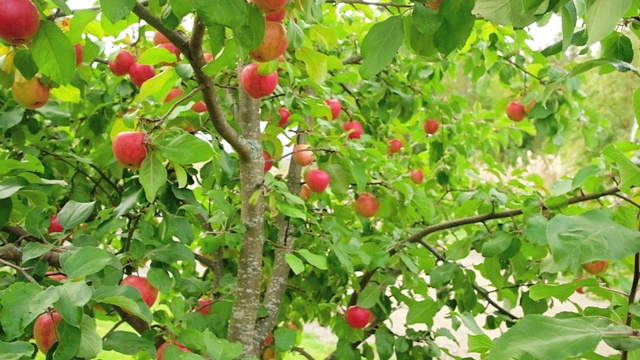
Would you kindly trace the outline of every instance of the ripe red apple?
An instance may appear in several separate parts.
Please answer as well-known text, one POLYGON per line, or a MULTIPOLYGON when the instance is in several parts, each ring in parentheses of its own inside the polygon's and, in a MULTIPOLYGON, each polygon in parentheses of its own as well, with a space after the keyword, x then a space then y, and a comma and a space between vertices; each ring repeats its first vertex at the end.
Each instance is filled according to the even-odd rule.
POLYGON ((183 90, 179 88, 173 88, 175 89, 171 89, 165 98, 164 97, 163 103, 167 103, 180 96, 184 93, 184 90, 183 90))
POLYGON ((284 8, 288 2, 288 0, 250 0, 261 10, 265 13, 270 12, 284 8))
POLYGON ((256 48, 249 52, 250 57, 255 60, 261 62, 267 62, 276 59, 285 52, 288 46, 287 33, 285 27, 280 22, 266 21, 265 24, 265 33, 262 41, 256 48))
POLYGON ((282 107, 278 109, 278 112, 280 116, 280 119, 277 126, 284 127, 288 125, 288 120, 291 114, 291 112, 286 108, 282 108, 282 107))
POLYGON ((82 63, 83 59, 83 49, 82 44, 78 43, 74 45, 76 62, 76 66, 78 66, 82 63))
POLYGON ((434 10, 439 10, 442 0, 427 0, 426 2, 426 6, 434 10))
POLYGON ((402 148, 402 143, 400 139, 394 138, 388 142, 388 152, 389 154, 398 153, 400 152, 402 148))
POLYGON ((602 273, 607 269, 608 265, 608 261, 602 260, 600 261, 596 261, 585 263, 583 266, 584 270, 589 273, 595 275, 601 274, 602 273))
POLYGON ((63 232, 65 230, 64 229, 60 224, 58 219, 55 215, 51 217, 51 220, 50 225, 48 229, 48 234, 63 232))
POLYGON ((27 81, 24 77, 16 71, 15 80, 12 85, 12 91, 14 99, 23 107, 29 109, 36 109, 42 107, 48 102, 50 95, 50 90, 49 86, 41 83, 39 77, 35 76, 27 81))
POLYGON ((208 63, 213 60, 213 54, 209 52, 205 52, 204 54, 203 52, 203 58, 205 59, 205 63, 208 63))
POLYGON ((155 76, 155 70, 153 66, 149 65, 133 64, 129 70, 130 77, 133 83, 139 87, 141 87, 145 81, 150 79, 155 76))
POLYGON ((319 193, 325 190, 329 184, 330 180, 329 174, 322 170, 311 170, 305 175, 305 180, 307 185, 311 191, 319 193))
POLYGON ((294 146, 294 151, 292 155, 294 161, 298 164, 302 166, 306 166, 312 163, 314 160, 312 151, 306 149, 310 148, 310 144, 299 144, 294 146))
POLYGON ((354 121, 349 121, 344 123, 343 125, 343 129, 347 132, 349 133, 348 138, 351 139, 360 139, 360 138, 364 131, 362 126, 358 121, 352 120, 354 121))
POLYGON ((330 108, 332 116, 332 119, 335 119, 340 115, 341 111, 341 104, 339 100, 337 99, 329 99, 325 100, 325 102, 330 108))
POLYGON ((157 352, 157 360, 164 360, 164 354, 165 350, 169 345, 173 345, 179 349, 183 352, 191 352, 188 348, 181 344, 175 341, 170 341, 164 343, 158 347, 157 352))
POLYGON ((273 342, 274 341, 274 337, 273 332, 269 332, 269 333, 265 339, 264 342, 264 346, 266 347, 270 346, 273 342))
POLYGON ((210 308, 214 301, 213 299, 199 299, 198 302, 197 310, 196 311, 200 313, 205 315, 209 315, 210 313, 210 308))
POLYGON ((198 113, 204 113, 208 111, 206 104, 205 105, 204 101, 199 101, 195 103, 194 104, 190 109, 198 113))
POLYGON ((507 115, 512 121, 517 122, 521 121, 525 118, 526 114, 525 111, 523 104, 519 101, 511 101, 507 106, 505 110, 505 111, 507 115))
POLYGON ((131 66, 135 64, 135 59, 133 55, 129 51, 125 50, 121 50, 113 57, 113 61, 108 61, 108 66, 112 73, 117 76, 123 76, 129 74, 129 70, 131 66))
POLYGON ((14 45, 21 45, 30 41, 37 34, 40 24, 40 15, 38 10, 31 0, 0 0, 0 38, 14 45))
POLYGON ((34 339, 40 351, 46 355, 54 344, 58 342, 59 336, 57 328, 62 318, 60 314, 55 311, 49 312, 40 315, 36 320, 33 330, 34 339))
POLYGON ((356 306, 350 306, 345 313, 345 320, 349 326, 355 329, 362 329, 366 327, 369 323, 372 318, 372 314, 371 314, 370 310, 366 309, 356 306))
POLYGON ((299 192, 299 196, 306 201, 308 201, 309 200, 311 195, 309 187, 306 185, 302 185, 299 192))
POLYGON ((281 9, 281 10, 272 11, 272 12, 265 13, 265 19, 266 21, 270 21, 282 23, 286 15, 286 11, 285 9, 281 9))
POLYGON ((414 170, 413 170, 410 175, 411 180, 416 184, 419 184, 424 180, 424 176, 422 171, 418 169, 414 170))
POLYGON ((155 32, 153 39, 153 44, 157 46, 158 45, 162 44, 171 43, 171 42, 166 36, 159 32, 155 32))
POLYGON ((169 63, 165 62, 161 62, 158 66, 175 66, 177 63, 181 58, 181 53, 175 45, 171 43, 164 43, 156 45, 156 48, 160 48, 168 50, 170 52, 175 55, 176 60, 173 62, 169 63))
POLYGON ((273 166, 274 165, 274 161, 272 157, 267 151, 263 151, 263 159, 265 160, 264 167, 264 171, 265 173, 269 171, 273 166))
POLYGON ((116 135, 112 143, 112 150, 115 158, 121 165, 130 169, 136 169, 140 167, 147 153, 145 142, 146 133, 139 131, 125 131, 127 132, 122 132, 116 135))
POLYGON ((252 97, 257 99, 272 94, 278 83, 277 71, 267 75, 258 74, 258 64, 253 63, 245 66, 241 73, 240 82, 244 90, 252 97))
POLYGON ((47 271, 45 275, 47 278, 60 282, 67 279, 69 278, 64 274, 53 271, 47 271))
POLYGON ((128 285, 134 287, 140 293, 143 300, 150 308, 154 304, 157 298, 158 294, 158 290, 150 284, 146 278, 135 275, 129 275, 121 281, 120 285, 128 285))
POLYGON ((431 118, 431 119, 426 120, 423 126, 424 130, 427 134, 433 135, 434 134, 438 131, 439 127, 439 122, 436 120, 431 118))
POLYGON ((364 217, 373 217, 378 210, 379 204, 375 195, 374 194, 365 192, 365 193, 360 194, 354 203, 354 206, 356 213, 364 217))

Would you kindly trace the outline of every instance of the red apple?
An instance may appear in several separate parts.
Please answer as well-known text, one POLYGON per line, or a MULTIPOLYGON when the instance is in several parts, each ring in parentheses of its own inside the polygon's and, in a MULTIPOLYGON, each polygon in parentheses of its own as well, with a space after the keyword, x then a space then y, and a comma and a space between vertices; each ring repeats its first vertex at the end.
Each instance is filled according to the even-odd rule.
POLYGON ((64 232, 64 228, 60 225, 58 218, 55 215, 51 217, 51 220, 50 225, 48 229, 48 234, 64 232))
POLYGON ((129 51, 125 50, 120 50, 114 58, 113 56, 113 61, 108 61, 108 66, 112 73, 117 76, 123 76, 129 74, 129 70, 131 66, 135 64, 135 59, 129 51))
POLYGON ((362 125, 357 121, 348 121, 343 124, 343 128, 347 133, 348 131, 348 138, 351 139, 360 139, 360 138, 364 131, 362 125))
POLYGON ((354 206, 356 213, 364 217, 373 217, 378 210, 379 204, 375 195, 374 194, 365 192, 365 193, 360 194, 354 203, 354 206))
POLYGON ((431 118, 431 119, 426 120, 423 126, 424 130, 427 134, 433 135, 434 134, 438 131, 439 127, 439 122, 436 120, 431 118))
POLYGON ((134 287, 140 293, 143 300, 150 308, 154 304, 157 298, 158 294, 158 290, 150 284, 146 278, 135 275, 129 275, 121 281, 120 285, 128 285, 134 287))
POLYGON ((241 73, 240 82, 244 90, 252 97, 257 99, 269 95, 273 93, 278 83, 277 71, 267 75, 258 74, 258 64, 253 63, 245 66, 241 73))
POLYGON ((112 143, 112 148, 115 158, 121 165, 130 169, 136 169, 140 167, 147 153, 145 142, 146 133, 139 131, 125 131, 127 132, 122 132, 116 135, 112 143))
POLYGON ((175 89, 171 89, 165 98, 164 97, 163 103, 167 103, 178 97, 180 97, 184 92, 185 91, 179 88, 173 88, 175 89))
POLYGON ((602 260, 600 261, 596 261, 585 263, 583 266, 584 270, 589 273, 595 275, 601 274, 602 273, 607 269, 608 265, 608 261, 602 260))
POLYGON ((253 59, 260 62, 267 62, 276 59, 285 52, 288 46, 287 33, 285 27, 280 22, 266 21, 265 24, 265 33, 262 41, 256 48, 249 52, 249 56, 253 59))
POLYGON ((400 139, 394 138, 388 142, 388 152, 389 154, 398 153, 400 152, 402 148, 402 143, 400 139))
POLYGON ((411 180, 416 184, 419 184, 424 180, 424 176, 422 171, 418 169, 414 170, 413 170, 410 175, 411 180))
POLYGON ((23 107, 29 109, 36 109, 42 107, 48 102, 50 95, 50 90, 49 86, 41 83, 39 77, 35 76, 27 81, 20 73, 16 71, 15 79, 12 85, 12 91, 14 99, 23 107))
POLYGON ((284 127, 288 125, 288 120, 291 114, 291 112, 286 108, 282 108, 282 107, 278 109, 278 112, 280 116, 280 119, 277 126, 284 127))
POLYGON ((200 313, 205 315, 209 315, 210 313, 210 308, 214 301, 213 299, 199 299, 198 302, 197 310, 196 311, 200 313))
POLYGON ((306 201, 308 201, 309 200, 311 195, 309 187, 306 185, 302 185, 299 192, 299 196, 306 201))
POLYGON ((269 332, 269 333, 265 339, 264 342, 264 346, 266 347, 270 346, 273 342, 274 341, 274 337, 273 332, 269 332))
POLYGON ((191 352, 188 348, 179 343, 175 341, 170 341, 164 343, 158 347, 157 352, 157 360, 164 360, 164 354, 165 350, 169 345, 173 345, 179 349, 183 352, 191 352))
POLYGON ((427 0, 425 5, 430 8, 437 11, 438 10, 439 10, 442 0, 427 0))
POLYGON ((322 170, 311 170, 305 175, 305 180, 307 185, 311 191, 319 193, 325 190, 329 184, 330 180, 329 174, 322 170))
POLYGON ((59 338, 57 328, 62 318, 60 314, 54 311, 48 312, 41 315, 36 319, 33 330, 34 339, 40 351, 46 355, 54 344, 58 342, 59 338))
POLYGON ((156 45, 156 48, 160 48, 168 50, 170 52, 175 55, 176 60, 173 62, 169 63, 165 62, 161 62, 158 66, 175 66, 180 59, 181 57, 181 53, 175 45, 171 43, 164 43, 156 45))
POLYGON ((283 9, 286 5, 288 2, 288 0, 251 0, 261 11, 266 13, 271 12, 277 10, 283 9))
POLYGON ((154 67, 150 65, 133 64, 129 70, 130 77, 133 83, 139 87, 141 87, 145 81, 149 80, 156 75, 154 67))
POLYGON ((0 0, 0 38, 14 45, 21 45, 27 43, 35 36, 39 29, 40 23, 40 15, 38 10, 31 0, 0 0))
POLYGON ((262 354, 262 360, 272 360, 277 358, 277 355, 273 347, 269 347, 265 348, 262 354))
POLYGON ((272 11, 272 12, 265 13, 265 19, 266 21, 270 21, 282 23, 286 15, 286 11, 285 9, 281 9, 281 10, 272 11))
POLYGON ((341 111, 341 104, 339 100, 337 99, 329 99, 325 100, 325 102, 330 108, 332 116, 332 119, 335 119, 340 115, 341 111))
POLYGON ((517 122, 521 121, 525 118, 526 114, 523 104, 519 101, 511 101, 507 106, 505 110, 505 111, 507 115, 512 121, 517 122))
POLYGON ((74 45, 76 62, 76 66, 78 66, 82 63, 83 59, 83 49, 82 44, 78 43, 74 45))
POLYGON ((69 278, 64 274, 57 272, 51 271, 47 271, 45 275, 47 278, 60 282, 67 279, 69 278))
POLYGON ((209 52, 205 52, 204 54, 203 52, 203 58, 205 59, 205 63, 208 63, 213 60, 213 54, 209 52))
POLYGON ((314 161, 313 152, 309 150, 305 150, 311 146, 308 144, 299 144, 294 146, 294 151, 292 155, 294 161, 298 164, 302 166, 306 166, 310 164, 314 161))
POLYGON ((372 318, 372 314, 371 314, 370 310, 366 309, 356 306, 350 306, 345 313, 345 320, 349 326, 355 329, 362 329, 366 327, 369 323, 372 318))
POLYGON ((264 171, 265 173, 269 171, 273 166, 274 165, 274 161, 272 157, 268 152, 264 151, 263 152, 263 159, 265 160, 264 167, 264 171))
POLYGON ((171 43, 171 42, 166 36, 159 32, 155 32, 153 39, 153 44, 157 46, 158 45, 162 44, 171 43))
POLYGON ((199 101, 195 103, 194 104, 190 109, 198 113, 204 113, 208 111, 206 104, 205 105, 204 101, 199 101))

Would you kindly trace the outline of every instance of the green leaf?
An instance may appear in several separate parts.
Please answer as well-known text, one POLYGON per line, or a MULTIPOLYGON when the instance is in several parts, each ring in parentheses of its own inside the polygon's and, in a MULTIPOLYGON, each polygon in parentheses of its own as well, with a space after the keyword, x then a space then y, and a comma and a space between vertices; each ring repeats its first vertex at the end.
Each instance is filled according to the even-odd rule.
MULTIPOLYGON (((607 336, 606 333, 603 340, 606 344, 615 349, 621 351, 632 351, 640 348, 640 339, 627 335, 607 336)), ((635 330, 629 326, 618 325, 616 326, 610 326, 606 328, 607 332, 631 333, 635 330)))
POLYGON ((629 63, 633 62, 634 54, 633 46, 631 41, 628 37, 620 33, 616 32, 603 40, 603 56, 607 58, 611 58, 620 60, 629 63))
POLYGON ((50 244, 43 244, 34 242, 30 242, 22 249, 22 261, 23 263, 31 259, 37 258, 47 253, 53 249, 54 245, 50 244))
POLYGON ((547 242, 546 234, 548 221, 544 216, 539 214, 535 214, 528 219, 527 226, 525 230, 525 234, 528 241, 535 245, 542 246, 546 246, 547 242))
POLYGON ((170 63, 175 62, 176 58, 175 54, 164 48, 157 48, 153 47, 146 50, 141 54, 137 61, 138 64, 147 65, 156 65, 163 62, 170 63))
POLYGON ((39 71, 38 67, 34 60, 30 50, 28 49, 21 49, 16 52, 14 59, 14 64, 16 68, 26 79, 30 79, 34 77, 39 71))
POLYGON ((276 206, 277 210, 286 216, 290 217, 291 218, 299 218, 305 220, 307 218, 305 213, 301 210, 287 203, 281 202, 276 202, 275 206, 276 206))
POLYGON ((213 157, 213 150, 210 144, 204 140, 199 138, 194 135, 186 133, 180 133, 177 137, 175 132, 168 132, 154 144, 159 148, 161 153, 167 160, 175 162, 179 164, 192 164, 200 162, 205 162, 209 160, 213 157))
POLYGON ((373 307, 379 301, 382 294, 382 291, 379 284, 373 283, 369 283, 358 295, 357 302, 357 306, 368 309, 373 307))
POLYGON ((326 256, 322 255, 312 254, 309 250, 305 249, 302 249, 298 251, 298 254, 302 256, 305 260, 313 266, 317 268, 323 270, 328 270, 326 256))
POLYGON ((298 332, 296 330, 285 327, 278 327, 274 332, 275 348, 276 352, 285 352, 290 351, 292 347, 296 345, 297 336, 298 332))
POLYGON ((425 324, 428 326, 433 326, 435 314, 438 312, 439 308, 438 304, 430 299, 422 301, 413 301, 407 304, 409 308, 406 318, 406 325, 419 324, 425 324))
POLYGON ((430 36, 436 33, 443 21, 443 17, 439 16, 438 11, 428 8, 422 3, 419 2, 414 4, 414 8, 412 14, 412 20, 413 24, 421 33, 425 35, 430 36))
MULTIPOLYGON (((22 121, 24 115, 25 109, 21 107, 11 109, 7 109, 8 111, 0 113, 0 131, 3 132, 8 129, 13 127, 18 124, 22 121)), ((0 170, 1 174, 4 170, 0 170)))
POLYGON ((378 353, 380 360, 386 360, 390 359, 393 355, 393 351, 395 339, 395 336, 390 333, 384 325, 375 332, 375 343, 378 353))
POLYGON ((564 269, 574 268, 587 262, 598 260, 618 260, 636 253, 640 251, 640 232, 627 228, 608 218, 603 211, 594 210, 578 215, 573 216, 557 215, 548 223, 547 236, 552 254, 555 262, 564 269))
POLYGON ((80 347, 76 356, 80 358, 90 359, 95 357, 102 352, 103 349, 101 337, 96 330, 96 325, 95 320, 87 315, 84 315, 80 326, 81 330, 80 347))
POLYGON ((485 353, 490 350, 493 345, 492 339, 488 336, 483 334, 484 335, 468 335, 468 348, 469 352, 476 353, 485 353))
POLYGON ((22 341, 12 342, 8 343, 0 341, 0 360, 20 360, 24 359, 33 355, 34 349, 32 344, 28 342, 22 341))
POLYGON ((71 85, 62 85, 58 87, 50 90, 51 94, 57 99, 64 102, 76 103, 80 103, 82 99, 80 89, 77 88, 71 85))
POLYGON ((95 207, 95 202, 83 203, 71 200, 67 202, 57 215, 61 226, 66 230, 72 229, 78 226, 88 219, 93 212, 95 207))
POLYGON ((64 271, 71 280, 76 278, 94 274, 100 271, 112 261, 113 255, 105 250, 93 247, 82 247, 73 252, 67 252, 68 256, 64 256, 60 259, 62 267, 64 271))
POLYGON ((238 358, 242 353, 242 345, 239 343, 230 343, 225 339, 219 339, 207 329, 204 333, 204 343, 205 341, 207 355, 209 355, 212 360, 232 360, 238 358))
POLYGON ((54 305, 54 307, 66 321, 75 326, 80 326, 82 320, 83 312, 82 307, 91 299, 92 293, 92 289, 83 282, 66 282, 61 286, 57 286, 56 289, 58 291, 59 299, 54 305))
POLYGON ((153 95, 155 100, 159 101, 165 97, 174 85, 175 81, 178 77, 174 68, 172 67, 168 67, 159 74, 144 82, 139 92, 134 101, 141 102, 149 96, 153 95))
POLYGON ((130 286, 101 286, 94 291, 93 298, 94 301, 121 307, 126 311, 140 318, 149 323, 154 319, 149 308, 142 299, 139 291, 130 286))
MULTIPOLYGON (((249 4, 245 22, 242 26, 233 29, 233 33, 243 48, 248 51, 255 49, 262 41, 265 35, 265 21, 263 13, 254 5, 249 4)), ((223 31, 221 41, 225 40, 223 31)))
POLYGON ((442 24, 434 35, 434 44, 440 53, 447 55, 457 48, 464 46, 472 31, 476 19, 472 12, 474 5, 474 0, 459 0, 457 1, 443 1, 440 8, 439 13, 443 18, 442 24))
MULTIPOLYGON (((4 226, 9 221, 13 208, 13 204, 11 199, 9 198, 5 198, 7 199, 0 199, 0 228, 4 226)), ((33 243, 28 243, 31 244, 33 243)))
POLYGON ((52 0, 55 5, 66 14, 70 15, 71 14, 73 13, 69 6, 68 5, 65 0, 52 0))
POLYGON ((332 190, 337 193, 346 193, 350 185, 349 173, 339 164, 331 164, 323 169, 330 175, 330 186, 332 190))
POLYGON ((538 7, 542 7, 546 10, 545 0, 531 0, 527 1, 519 0, 477 0, 472 13, 479 15, 489 21, 502 25, 512 25, 518 28, 522 28, 531 24, 538 20, 543 15, 538 11, 538 7))
POLYGON ((293 254, 289 253, 288 252, 285 256, 285 260, 289 265, 293 272, 297 275, 303 272, 304 272, 305 267, 303 261, 293 254))
POLYGON ((402 42, 404 36, 402 16, 393 16, 372 26, 362 41, 361 52, 363 60, 359 70, 360 75, 365 79, 369 79, 378 73, 384 68, 391 63, 402 42))
POLYGON ((135 5, 136 0, 100 0, 100 7, 104 16, 112 23, 116 23, 120 20, 124 19, 127 15, 131 13, 135 5))
POLYGON ((40 28, 33 40, 32 53, 33 58, 39 69, 40 73, 49 77, 54 81, 63 85, 70 83, 75 72, 75 49, 69 40, 59 27, 52 22, 42 20, 40 28))
POLYGON ((0 199, 4 199, 8 198, 21 189, 25 187, 28 183, 23 178, 17 177, 13 177, 0 182, 0 199))
POLYGON ((540 360, 552 360, 576 357, 594 350, 602 338, 601 332, 587 320, 580 318, 559 319, 546 317, 541 315, 527 315, 495 341, 487 360, 502 360, 514 358, 519 358, 526 353, 540 360))
POLYGON ((482 245, 481 253, 485 257, 492 257, 497 256, 509 248, 513 240, 513 236, 511 234, 501 231, 496 231, 493 235, 491 239, 482 245))
POLYGON ((206 26, 212 26, 217 24, 226 26, 230 28, 236 28, 243 25, 247 11, 248 4, 242 0, 217 0, 213 2, 209 0, 194 0, 193 3, 196 11, 199 17, 206 26))
POLYGON ((164 186, 167 180, 167 171, 162 162, 156 157, 154 153, 151 153, 146 156, 141 165, 139 180, 145 191, 146 198, 149 202, 153 202, 159 189, 164 186))
MULTIPOLYGON (((640 185, 640 168, 636 165, 622 153, 615 144, 610 144, 603 149, 602 154, 611 161, 616 163, 621 177, 621 182, 618 187, 622 191, 629 194, 632 187, 636 187, 640 185)), ((635 102, 636 94, 640 99, 639 89, 634 94, 634 107, 636 106, 635 102)))
POLYGON ((114 331, 105 338, 103 346, 105 351, 113 351, 127 355, 134 355, 143 350, 145 350, 151 354, 155 354, 156 349, 152 340, 142 337, 135 333, 123 331, 114 331))
POLYGON ((137 203, 138 196, 142 190, 139 186, 135 186, 127 186, 121 198, 121 202, 114 210, 113 216, 116 217, 122 216, 132 209, 137 203))
POLYGON ((300 61, 304 62, 306 70, 313 81, 321 85, 325 80, 327 73, 327 56, 317 51, 305 46, 302 46, 297 49, 295 53, 295 57, 300 61))
POLYGON ((173 283, 171 279, 165 270, 160 268, 150 268, 147 274, 147 278, 150 284, 157 289, 162 293, 168 293, 173 285, 173 283))
POLYGON ((595 2, 588 8, 586 16, 586 26, 588 35, 588 39, 585 46, 589 46, 599 41, 609 34, 620 21, 631 5, 632 1, 630 0, 619 0, 615 1, 605 0, 595 0, 595 2))
POLYGON ((191 262, 195 261, 194 255, 192 251, 184 245, 178 242, 173 242, 164 246, 158 247, 148 254, 151 260, 155 260, 163 262, 168 264, 172 264, 181 260, 191 262))
POLYGON ((563 302, 567 300, 579 287, 596 287, 600 285, 597 280, 593 278, 586 278, 581 280, 563 284, 537 284, 531 287, 530 290, 529 295, 532 300, 536 301, 553 297, 558 299, 563 302))
POLYGON ((33 314, 29 315, 28 310, 30 307, 30 301, 41 292, 41 288, 37 284, 29 283, 14 283, 5 289, 0 300, 3 306, 0 321, 6 340, 13 340, 19 336, 24 328, 40 314, 33 314), (29 321, 25 322, 25 316, 29 321))
POLYGON ((636 118, 636 122, 640 121, 640 87, 634 91, 633 97, 633 101, 634 113, 636 118))
POLYGON ((574 35, 573 34, 575 27, 577 23, 577 14, 575 4, 573 1, 569 1, 561 10, 562 24, 562 46, 560 51, 566 50, 571 44, 574 35))

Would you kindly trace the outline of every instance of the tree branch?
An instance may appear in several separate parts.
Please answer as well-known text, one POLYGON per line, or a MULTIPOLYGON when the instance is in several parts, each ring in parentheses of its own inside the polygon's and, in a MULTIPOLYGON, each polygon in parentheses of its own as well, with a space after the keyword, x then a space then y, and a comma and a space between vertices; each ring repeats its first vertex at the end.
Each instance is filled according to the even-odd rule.
POLYGON ((388 8, 388 7, 403 8, 412 8, 415 6, 411 4, 402 4, 387 2, 383 3, 369 2, 361 0, 329 0, 325 2, 337 5, 341 3, 348 4, 356 4, 376 6, 388 8))
POLYGON ((168 39, 186 56, 190 58, 189 46, 187 37, 175 30, 170 30, 164 26, 159 18, 152 15, 143 3, 136 2, 132 11, 141 19, 161 33, 168 39))
POLYGON ((10 262, 6 261, 1 258, 0 259, 0 264, 4 265, 20 272, 26 279, 35 284, 38 284, 38 282, 23 268, 10 262))

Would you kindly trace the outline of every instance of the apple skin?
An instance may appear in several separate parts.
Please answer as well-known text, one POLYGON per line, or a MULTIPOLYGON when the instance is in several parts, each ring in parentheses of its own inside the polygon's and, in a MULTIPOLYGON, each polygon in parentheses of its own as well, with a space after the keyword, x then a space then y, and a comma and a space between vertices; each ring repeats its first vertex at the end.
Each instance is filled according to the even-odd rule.
POLYGON ((309 200, 311 195, 309 187, 306 185, 302 185, 299 192, 299 196, 306 201, 308 201, 309 200))
POLYGON ((64 229, 60 224, 58 219, 55 215, 51 217, 51 220, 50 225, 47 232, 49 234, 55 233, 59 233, 64 231, 64 229))
POLYGON ((280 9, 282 10, 278 10, 270 12, 263 14, 265 15, 265 19, 266 21, 270 21, 282 23, 286 15, 286 10, 284 9, 280 9))
POLYGON ((54 311, 40 315, 36 320, 33 331, 34 338, 39 350, 46 355, 54 344, 58 342, 59 335, 57 329, 58 326, 62 318, 60 314, 54 311))
POLYGON ((369 323, 372 317, 370 310, 366 309, 356 306, 350 306, 345 313, 345 320, 349 326, 355 329, 362 329, 366 327, 369 323))
POLYGON ((169 341, 171 342, 166 342, 159 346, 157 350, 157 360, 164 360, 164 353, 166 348, 170 345, 172 345, 178 348, 183 352, 191 352, 188 348, 181 344, 175 341, 169 341))
POLYGON ((343 129, 350 134, 347 135, 349 139, 360 139, 364 131, 362 125, 357 121, 348 121, 343 124, 343 129))
POLYGON ((125 50, 120 50, 117 54, 113 59, 113 61, 108 61, 108 66, 112 73, 117 76, 123 76, 129 74, 129 70, 131 66, 135 64, 135 59, 133 55, 129 51, 125 50))
POLYGON ((314 161, 313 152, 306 149, 310 148, 310 144, 299 144, 294 146, 294 151, 292 155, 294 161, 301 166, 306 166, 310 164, 314 161))
POLYGON ((282 108, 282 107, 278 109, 278 112, 280 116, 280 119, 278 123, 278 126, 282 127, 286 127, 288 125, 288 121, 291 114, 291 112, 286 108, 282 108))
POLYGON ((203 58, 205 59, 205 63, 208 63, 213 60, 213 54, 209 52, 205 52, 204 54, 203 52, 203 58))
POLYGON ((424 175, 422 171, 418 169, 414 170, 413 170, 410 175, 411 180, 416 184, 421 184, 424 179, 424 175))
POLYGON ((38 76, 35 76, 28 80, 24 79, 21 75, 19 77, 16 71, 16 79, 12 85, 12 93, 15 100, 23 107, 29 109, 36 109, 42 107, 48 102, 50 95, 50 87, 41 83, 38 76))
POLYGON ((589 273, 594 275, 598 275, 602 273, 607 269, 608 265, 608 261, 604 260, 599 260, 601 261, 596 261, 585 263, 583 266, 584 270, 589 273))
POLYGON ((427 0, 425 5, 430 8, 437 11, 438 10, 439 10, 442 0, 427 0))
POLYGON ((323 192, 327 187, 330 181, 330 177, 328 173, 322 170, 310 170, 305 177, 305 181, 310 190, 317 193, 323 192))
POLYGON ((374 194, 365 192, 359 195, 357 199, 354 202, 354 206, 356 213, 364 217, 373 217, 377 212, 379 208, 379 204, 375 195, 374 194))
POLYGON ((395 138, 388 142, 388 153, 391 154, 398 153, 401 151, 402 147, 402 143, 399 139, 395 138))
POLYGON ((505 110, 506 113, 509 118, 510 119, 515 122, 519 122, 523 120, 525 118, 526 114, 525 109, 523 105, 520 101, 510 101, 505 110))
POLYGON ((176 56, 176 61, 169 63, 165 62, 161 62, 158 66, 175 66, 177 63, 181 58, 181 53, 175 45, 171 43, 162 43, 164 44, 159 44, 154 47, 159 48, 161 48, 167 50, 176 56))
POLYGON ((264 360, 272 360, 277 358, 277 356, 275 350, 274 351, 273 347, 268 347, 264 349, 261 359, 264 360))
POLYGON ((130 169, 138 169, 143 161, 147 154, 145 143, 145 138, 146 134, 144 132, 136 131, 128 131, 117 134, 113 140, 112 149, 116 160, 123 166, 130 169))
POLYGON ((78 43, 74 45, 75 52, 76 66, 76 67, 80 65, 82 63, 83 59, 83 49, 82 44, 78 43))
POLYGON ((266 13, 282 9, 287 5, 288 1, 289 0, 251 0, 262 12, 266 13))
POLYGON ((272 156, 267 152, 265 151, 263 151, 264 166, 264 170, 265 174, 267 172, 273 167, 274 163, 272 156))
POLYGON ((61 282, 68 279, 68 277, 64 274, 59 273, 54 271, 49 271, 44 275, 48 278, 56 281, 61 282))
POLYGON ((427 120, 426 120, 423 126, 425 133, 432 135, 436 133, 438 131, 439 127, 439 123, 437 120, 433 119, 429 119, 427 120))
POLYGON ((190 109, 198 113, 204 113, 208 111, 206 104, 205 105, 204 101, 199 101, 195 103, 194 104, 190 109))
POLYGON ((260 75, 258 71, 258 64, 253 63, 245 66, 241 72, 240 81, 242 87, 250 96, 256 99, 272 94, 278 84, 277 71, 267 75, 260 75))
POLYGON ((171 42, 166 36, 161 33, 156 31, 154 34, 153 41, 154 46, 156 46, 162 44, 171 43, 171 42))
POLYGON ((261 62, 267 62, 276 59, 285 52, 288 46, 287 33, 285 28, 282 23, 270 21, 265 21, 265 33, 262 41, 256 48, 249 52, 249 56, 256 61, 261 62))
POLYGON ((124 286, 127 285, 134 287, 135 289, 139 291, 144 302, 150 307, 154 304, 157 298, 158 294, 158 290, 150 284, 146 278, 135 275, 129 275, 121 281, 120 285, 124 286))
POLYGON ((339 100, 337 99, 329 99, 325 100, 325 102, 330 108, 332 116, 332 119, 337 119, 341 112, 341 104, 339 100))
POLYGON ((31 41, 38 31, 40 26, 40 15, 38 9, 31 0, 0 0, 0 38, 14 45, 21 45, 31 41))
POLYGON ((274 336, 273 332, 269 332, 269 333, 265 339, 263 343, 265 347, 267 347, 274 343, 274 336))
POLYGON ((150 65, 133 64, 129 70, 129 74, 132 81, 136 86, 141 87, 145 81, 149 80, 156 75, 154 67, 150 65))
POLYGON ((179 88, 173 88, 175 89, 171 89, 164 99, 163 102, 163 103, 167 103, 178 97, 180 97, 184 92, 185 91, 179 88))
POLYGON ((214 301, 213 299, 199 299, 198 301, 197 312, 205 315, 209 315, 210 313, 210 308, 214 301))

